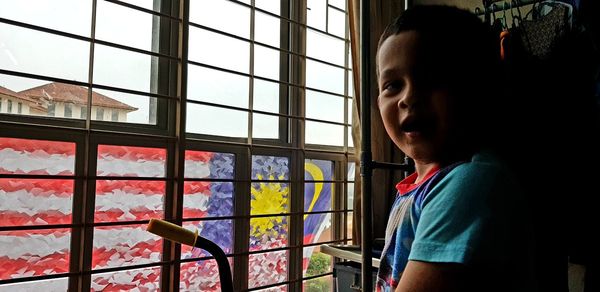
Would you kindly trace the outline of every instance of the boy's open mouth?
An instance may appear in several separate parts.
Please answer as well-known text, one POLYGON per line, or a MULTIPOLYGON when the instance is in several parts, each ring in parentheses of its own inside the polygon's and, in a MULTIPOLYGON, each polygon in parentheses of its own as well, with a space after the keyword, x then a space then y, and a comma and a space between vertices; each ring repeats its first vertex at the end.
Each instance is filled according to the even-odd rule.
POLYGON ((408 134, 415 135, 424 133, 429 131, 432 127, 432 123, 424 119, 406 118, 405 120, 401 122, 400 126, 400 130, 408 134))

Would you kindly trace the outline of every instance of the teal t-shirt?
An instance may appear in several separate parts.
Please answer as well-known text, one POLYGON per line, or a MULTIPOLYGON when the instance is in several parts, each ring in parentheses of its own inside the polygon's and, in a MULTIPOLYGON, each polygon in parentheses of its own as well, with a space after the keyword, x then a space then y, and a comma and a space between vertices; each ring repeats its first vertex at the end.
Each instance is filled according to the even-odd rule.
POLYGON ((391 211, 386 230, 386 241, 382 255, 376 287, 378 291, 393 291, 398 284, 401 275, 410 260, 441 263, 458 263, 463 264, 478 276, 471 281, 475 290, 492 291, 486 285, 500 289, 498 283, 505 287, 506 291, 531 291, 530 260, 530 241, 527 231, 529 224, 525 213, 523 194, 518 184, 505 165, 490 153, 484 152, 475 155, 469 160, 431 171, 421 183, 415 185, 416 174, 411 175, 397 185, 398 192, 391 211))

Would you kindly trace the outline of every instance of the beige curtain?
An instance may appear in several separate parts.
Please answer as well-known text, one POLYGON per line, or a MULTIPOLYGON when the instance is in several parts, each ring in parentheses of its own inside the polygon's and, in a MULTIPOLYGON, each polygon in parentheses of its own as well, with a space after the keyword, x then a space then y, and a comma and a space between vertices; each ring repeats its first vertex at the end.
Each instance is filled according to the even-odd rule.
MULTIPOLYGON (((397 151, 388 137, 382 124, 376 102, 377 88, 375 69, 375 56, 377 43, 380 35, 387 24, 398 14, 402 11, 404 1, 390 0, 382 0, 380 1, 371 1, 371 21, 370 26, 371 37, 370 41, 371 65, 369 69, 371 73, 371 123, 371 145, 373 159, 379 161, 402 161, 402 154, 397 151)), ((361 52, 360 45, 360 0, 349 0, 348 5, 354 89, 353 108, 352 113, 353 117, 352 136, 356 152, 356 165, 360 166, 361 135, 360 106, 360 95, 362 84, 360 84, 360 56, 361 52)), ((398 176, 388 171, 376 170, 373 175, 372 190, 373 210, 389 210, 390 208, 393 180, 398 176)), ((356 167, 356 180, 355 189, 353 231, 353 244, 360 244, 361 232, 361 205, 362 199, 361 190, 360 167, 356 167)), ((388 212, 373 212, 373 233, 375 237, 383 237, 388 212)))

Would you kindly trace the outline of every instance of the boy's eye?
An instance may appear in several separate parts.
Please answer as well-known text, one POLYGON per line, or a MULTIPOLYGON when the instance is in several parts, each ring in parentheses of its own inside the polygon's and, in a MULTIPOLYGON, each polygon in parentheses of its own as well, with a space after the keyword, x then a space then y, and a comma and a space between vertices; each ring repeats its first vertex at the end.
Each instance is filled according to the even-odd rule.
POLYGON ((397 91, 401 90, 403 85, 401 81, 395 81, 387 83, 384 87, 384 90, 389 91, 397 91))

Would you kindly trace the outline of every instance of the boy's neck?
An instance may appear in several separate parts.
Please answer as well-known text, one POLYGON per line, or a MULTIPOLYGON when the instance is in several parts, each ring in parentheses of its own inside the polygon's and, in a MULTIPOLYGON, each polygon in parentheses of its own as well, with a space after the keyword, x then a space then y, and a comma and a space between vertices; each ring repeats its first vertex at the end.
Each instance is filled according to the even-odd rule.
POLYGON ((415 168, 417 173, 417 177, 414 183, 416 184, 420 183, 423 179, 425 179, 432 169, 436 168, 440 168, 441 166, 439 163, 435 162, 425 162, 415 161, 415 168))

